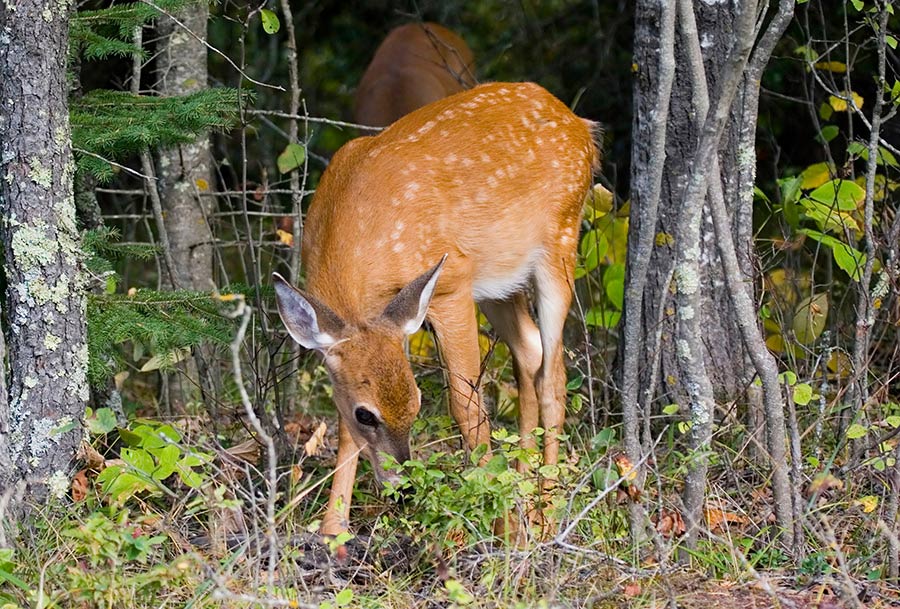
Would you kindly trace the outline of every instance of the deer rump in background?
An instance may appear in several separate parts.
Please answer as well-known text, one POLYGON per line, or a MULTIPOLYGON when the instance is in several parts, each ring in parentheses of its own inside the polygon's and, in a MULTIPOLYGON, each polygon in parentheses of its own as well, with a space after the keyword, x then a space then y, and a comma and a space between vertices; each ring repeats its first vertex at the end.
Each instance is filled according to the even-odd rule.
POLYGON ((404 351, 404 340, 428 318, 435 332, 448 377, 450 409, 469 448, 490 444, 490 427, 478 386, 480 360, 475 300, 512 353, 520 400, 519 428, 524 447, 535 447, 533 428, 543 426, 543 463, 556 464, 565 413, 565 381, 562 335, 572 296, 573 276, 583 203, 599 159, 593 123, 578 117, 542 87, 531 83, 491 83, 440 100, 402 118, 378 136, 354 139, 338 151, 323 175, 307 215, 302 248, 307 288, 299 292, 278 275, 274 277, 279 312, 291 336, 302 346, 323 353, 340 419, 337 467, 321 532, 332 536, 346 530, 358 456, 364 453, 381 482, 396 476, 383 467, 383 453, 402 463, 410 457, 409 430, 420 409, 420 395, 404 351), (538 324, 531 317, 527 292, 532 285, 538 324))
POLYGON ((474 55, 463 39, 453 32, 435 23, 409 23, 393 29, 377 49, 358 86, 355 101, 354 120, 360 124, 376 127, 386 127, 408 113, 435 101, 470 88, 476 84, 474 55))

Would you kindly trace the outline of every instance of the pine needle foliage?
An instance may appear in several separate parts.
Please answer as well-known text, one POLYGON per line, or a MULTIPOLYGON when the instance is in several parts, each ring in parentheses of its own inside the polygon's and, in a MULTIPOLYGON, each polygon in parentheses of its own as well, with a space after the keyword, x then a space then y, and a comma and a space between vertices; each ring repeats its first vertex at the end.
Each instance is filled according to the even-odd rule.
POLYGON ((89 381, 98 387, 119 370, 135 366, 145 356, 162 356, 162 360, 173 364, 179 359, 172 354, 203 344, 222 346, 229 344, 234 330, 234 321, 222 315, 223 303, 211 293, 188 291, 162 292, 142 289, 132 294, 106 294, 89 296, 88 308, 89 381), (126 357, 125 345, 130 342, 130 358, 126 357))
POLYGON ((114 261, 126 258, 138 260, 153 260, 159 253, 159 247, 153 244, 123 244, 115 242, 120 238, 120 231, 116 228, 103 226, 99 228, 82 232, 82 246, 86 254, 86 265, 89 271, 96 274, 114 272, 114 261))
POLYGON ((146 52, 133 44, 134 29, 147 23, 164 13, 172 13, 191 3, 191 0, 155 0, 151 3, 138 2, 115 5, 109 8, 77 12, 70 21, 70 54, 79 55, 89 60, 100 60, 112 57, 131 57, 137 54, 146 58, 146 52))
POLYGON ((114 169, 105 159, 116 161, 150 147, 167 147, 194 142, 202 133, 209 130, 224 129, 234 123, 241 98, 248 100, 248 94, 229 88, 215 88, 180 97, 158 97, 134 95, 123 91, 95 90, 71 103, 70 114, 73 146, 78 169, 88 171, 100 181, 106 181, 114 176, 114 169))

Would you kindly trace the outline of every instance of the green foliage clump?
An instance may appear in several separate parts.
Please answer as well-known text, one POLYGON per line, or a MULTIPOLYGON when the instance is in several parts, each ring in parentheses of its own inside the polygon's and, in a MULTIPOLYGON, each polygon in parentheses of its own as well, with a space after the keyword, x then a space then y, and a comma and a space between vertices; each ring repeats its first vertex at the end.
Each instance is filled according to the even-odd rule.
POLYGON ((103 9, 75 12, 70 22, 70 55, 80 55, 89 60, 100 60, 112 57, 131 57, 135 55, 146 56, 145 51, 133 44, 134 30, 165 13, 172 13, 190 4, 190 0, 158 0, 153 3, 136 2, 118 5, 103 9))
POLYGON ((126 363, 121 346, 128 341, 133 344, 133 360, 138 361, 147 353, 158 356, 156 368, 170 366, 183 358, 183 351, 199 344, 228 345, 233 334, 233 322, 221 314, 222 303, 210 293, 181 290, 169 292, 159 292, 151 290, 139 290, 132 295, 116 294, 91 295, 88 305, 88 344, 90 357, 88 375, 91 383, 98 385, 126 363))
MULTIPOLYGON (((224 129, 234 122, 242 95, 237 89, 217 88, 177 97, 157 97, 134 95, 124 91, 96 90, 72 102, 70 110, 73 148, 79 170, 88 171, 99 180, 106 181, 114 176, 113 168, 105 159, 116 160, 151 147, 166 147, 194 142, 203 132, 213 129, 224 129)), ((248 94, 243 93, 243 99, 247 100, 248 94)))

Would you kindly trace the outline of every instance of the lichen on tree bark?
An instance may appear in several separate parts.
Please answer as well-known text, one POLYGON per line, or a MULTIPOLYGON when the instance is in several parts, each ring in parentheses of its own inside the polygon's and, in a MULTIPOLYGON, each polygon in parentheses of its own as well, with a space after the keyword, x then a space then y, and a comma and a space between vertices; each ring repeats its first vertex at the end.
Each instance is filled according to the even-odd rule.
POLYGON ((69 466, 81 438, 82 420, 88 395, 86 329, 86 311, 80 238, 76 228, 66 74, 69 16, 73 5, 68 2, 49 4, 35 0, 0 4, 0 131, 0 241, 4 250, 6 336, 9 358, 8 404, 0 412, 0 462, 12 466, 0 474, 0 487, 8 488, 25 480, 34 497, 63 494, 68 490, 69 466))

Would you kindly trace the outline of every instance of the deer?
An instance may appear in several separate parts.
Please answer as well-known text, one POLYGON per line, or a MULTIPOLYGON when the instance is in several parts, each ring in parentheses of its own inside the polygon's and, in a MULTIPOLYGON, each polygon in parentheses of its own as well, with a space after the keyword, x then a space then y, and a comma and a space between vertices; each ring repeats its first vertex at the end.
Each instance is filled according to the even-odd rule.
POLYGON ((421 396, 404 349, 404 340, 428 320, 434 332, 446 371, 450 410, 469 451, 485 444, 484 464, 490 457, 490 424, 479 386, 481 358, 475 302, 510 349, 519 396, 519 426, 522 446, 537 450, 534 429, 543 427, 543 463, 557 464, 565 416, 566 382, 562 336, 571 301, 582 208, 599 163, 596 123, 578 117, 544 88, 532 83, 490 83, 438 100, 402 118, 378 135, 354 139, 340 148, 323 174, 307 213, 302 250, 306 281, 303 291, 273 274, 278 312, 290 336, 303 347, 321 352, 333 389, 333 399, 339 415, 337 462, 327 507, 319 532, 332 537, 348 530, 350 505, 359 455, 365 455, 380 483, 397 483, 398 473, 384 467, 386 455, 401 465, 410 458, 410 429, 420 410, 421 396), (538 319, 532 318, 530 294, 538 319))
POLYGON ((474 76, 474 55, 461 37, 437 23, 407 23, 393 29, 377 49, 358 86, 355 101, 354 119, 357 123, 373 127, 386 127, 401 117, 429 103, 472 87, 476 84, 474 76))

